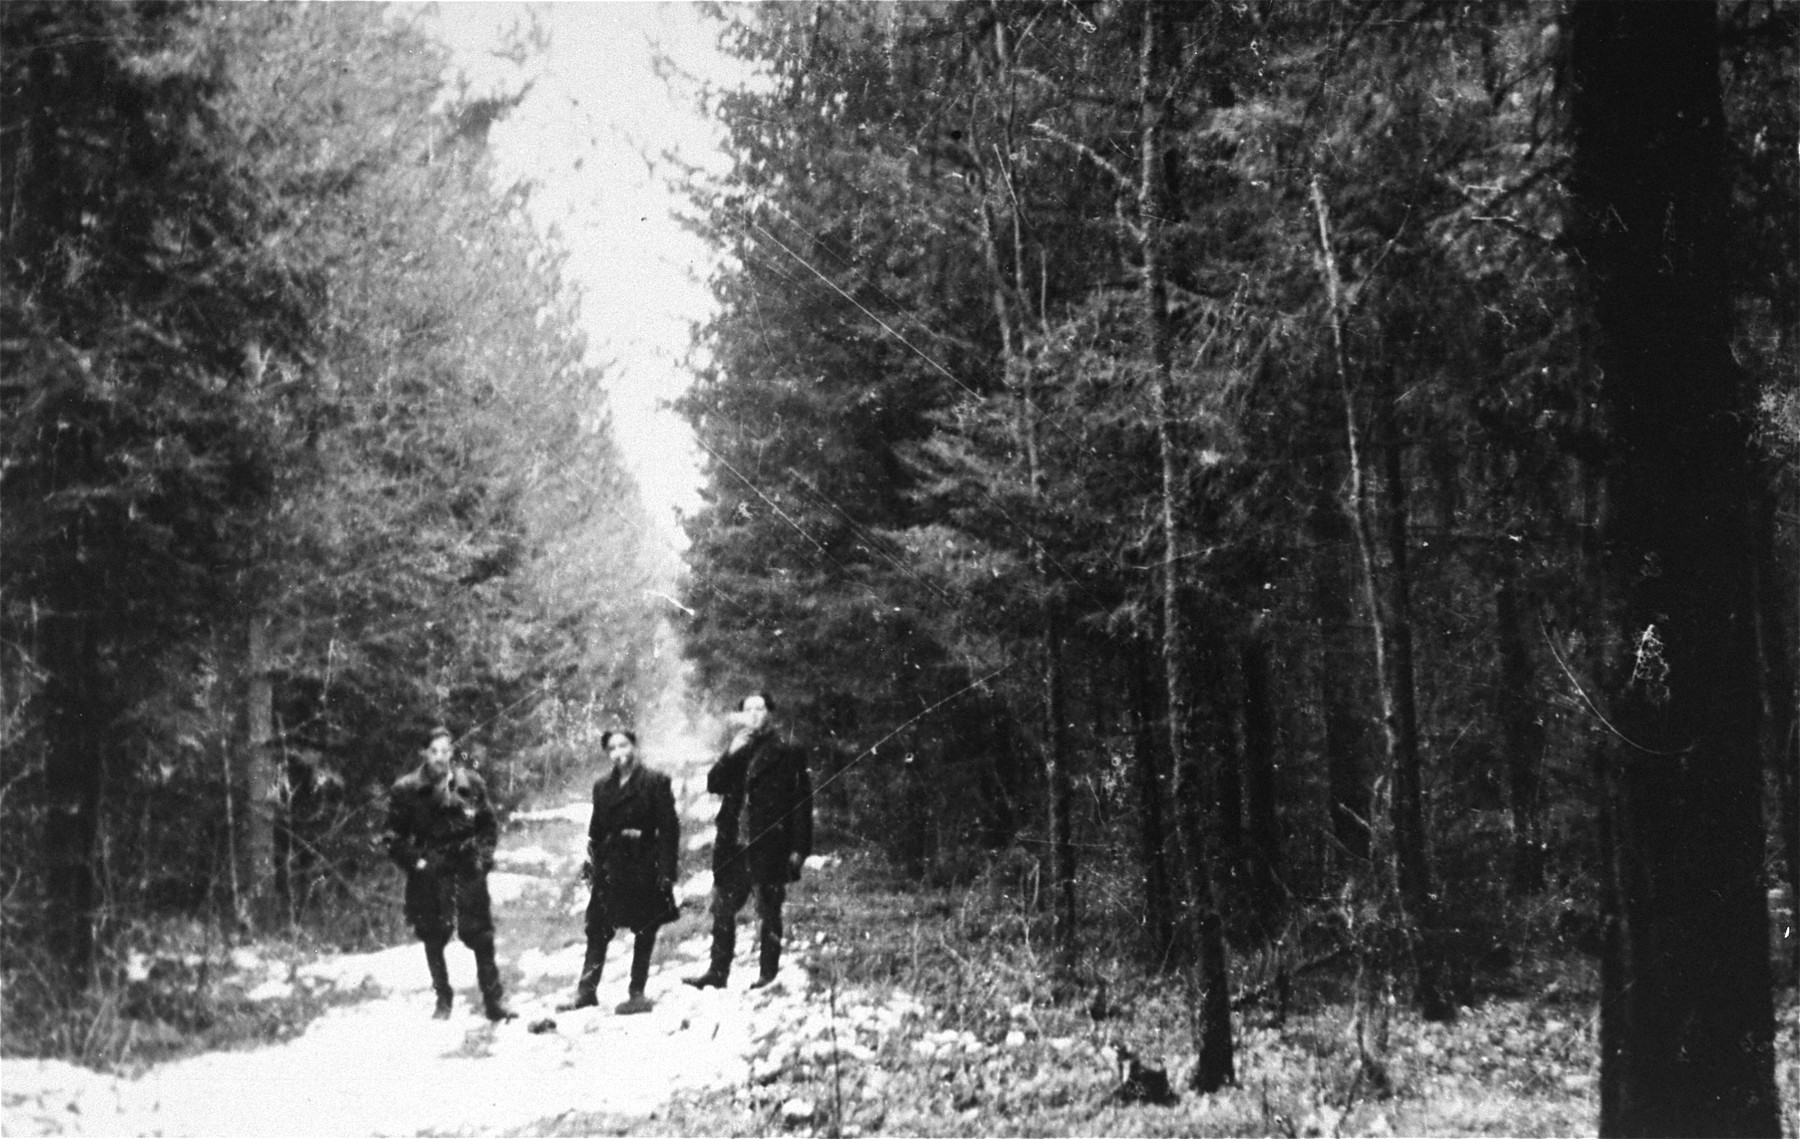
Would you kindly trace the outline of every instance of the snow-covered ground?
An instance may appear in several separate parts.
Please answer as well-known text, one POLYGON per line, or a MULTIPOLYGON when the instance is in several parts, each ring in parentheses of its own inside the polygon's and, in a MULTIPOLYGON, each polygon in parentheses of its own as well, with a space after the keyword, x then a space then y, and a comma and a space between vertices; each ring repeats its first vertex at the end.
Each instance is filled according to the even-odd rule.
MULTIPOLYGON (((739 967, 728 990, 695 991, 678 980, 705 967, 704 923, 683 922, 690 935, 652 971, 647 992, 657 1005, 648 1015, 617 1017, 611 1007, 623 998, 630 935, 620 934, 611 947, 599 1008, 556 1014, 553 1006, 572 992, 581 963, 579 892, 566 889, 582 858, 589 804, 579 801, 517 815, 503 838, 497 870, 490 878, 515 1021, 493 1026, 478 1011, 470 952, 454 942, 447 953, 459 1004, 452 1020, 434 1021, 423 952, 417 944, 316 960, 292 972, 272 968, 256 993, 275 997, 294 984, 367 991, 369 998, 325 1013, 294 1040, 258 1049, 207 1054, 160 1065, 131 1080, 54 1061, 8 1060, 0 1064, 1 1132, 7 1135, 369 1135, 514 1130, 569 1113, 647 1114, 679 1090, 744 1084, 768 1064, 773 1040, 805 1045, 844 1035, 847 1056, 867 1051, 878 1039, 836 1029, 808 1032, 807 951, 798 944, 786 955, 781 983, 753 993, 746 988, 755 970, 739 967), (568 942, 557 948, 525 947, 508 960, 506 927, 527 917, 569 922, 568 942)), ((698 785, 707 754, 693 747, 662 766, 676 777, 685 828, 694 839, 704 834, 715 806, 698 785)), ((681 885, 691 910, 703 905, 711 876, 703 872, 681 885)), ((870 1012, 874 1034, 912 1011, 890 1007, 870 1012)))

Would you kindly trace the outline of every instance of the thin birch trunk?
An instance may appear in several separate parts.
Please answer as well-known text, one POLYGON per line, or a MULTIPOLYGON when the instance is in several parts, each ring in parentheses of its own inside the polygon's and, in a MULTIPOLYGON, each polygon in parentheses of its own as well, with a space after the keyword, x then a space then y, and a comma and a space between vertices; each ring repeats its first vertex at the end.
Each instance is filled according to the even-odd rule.
POLYGON ((1205 788, 1196 784, 1197 763, 1187 729, 1192 712, 1180 584, 1183 541, 1179 509, 1182 467, 1177 448, 1170 320, 1167 299, 1163 173, 1166 96, 1161 72, 1163 5, 1144 6, 1140 66, 1141 159, 1138 212, 1142 234, 1144 323, 1149 357, 1162 478, 1161 517, 1163 536, 1163 663, 1167 691, 1168 735, 1182 845, 1199 956, 1196 1001, 1193 1010, 1198 1058, 1190 1083, 1198 1091, 1211 1092, 1236 1081, 1225 946, 1208 851, 1195 820, 1204 814, 1205 788))
POLYGON ((1449 1020, 1455 1015, 1445 984, 1443 947, 1436 926, 1434 893, 1425 849, 1410 602, 1405 471, 1396 428, 1391 373, 1384 370, 1374 409, 1385 434, 1385 498, 1377 520, 1365 479, 1364 441, 1357 417, 1344 333, 1344 296, 1330 231, 1329 211, 1316 175, 1310 185, 1328 302, 1335 368, 1344 405, 1351 488, 1349 508, 1360 557, 1366 602, 1371 619, 1385 743, 1391 780, 1390 818, 1394 837, 1394 877, 1416 964, 1415 998, 1426 1019, 1449 1020), (1379 536, 1390 561, 1384 589, 1375 549, 1379 536))

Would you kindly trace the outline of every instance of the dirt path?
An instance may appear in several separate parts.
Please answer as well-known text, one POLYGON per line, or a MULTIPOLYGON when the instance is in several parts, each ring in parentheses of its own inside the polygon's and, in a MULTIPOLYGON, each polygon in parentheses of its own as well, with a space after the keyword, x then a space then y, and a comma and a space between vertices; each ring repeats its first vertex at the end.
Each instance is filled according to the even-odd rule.
MULTIPOLYGON (((110 1076, 56 1061, 7 1061, 0 1069, 4 1134, 339 1135, 489 1132, 530 1127, 572 1113, 648 1114, 678 1090, 745 1084, 774 1034, 806 1020, 807 952, 803 945, 790 949, 780 983, 753 993, 745 987, 755 973, 741 962, 728 990, 699 992, 678 981, 705 966, 709 874, 696 874, 683 883, 684 917, 664 929, 647 990, 657 1007, 649 1014, 619 1018, 611 1009, 624 996, 629 934, 613 941, 597 1009, 557 1014, 553 1006, 570 995, 582 960, 581 917, 586 892, 576 879, 585 842, 588 802, 573 791, 562 805, 515 815, 505 831, 490 884, 496 905, 500 958, 517 1020, 493 1026, 480 1016, 472 955, 453 942, 448 957, 459 1006, 450 1021, 435 1021, 422 951, 417 944, 318 960, 264 983, 275 994, 286 984, 362 989, 369 999, 329 1011, 291 1042, 255 1050, 212 1053, 156 1066, 135 1080, 110 1076)), ((709 757, 694 740, 682 753, 648 757, 674 777, 687 849, 696 853, 709 842, 714 801, 703 793, 702 773, 709 757)), ((692 852, 683 861, 703 865, 692 852)))

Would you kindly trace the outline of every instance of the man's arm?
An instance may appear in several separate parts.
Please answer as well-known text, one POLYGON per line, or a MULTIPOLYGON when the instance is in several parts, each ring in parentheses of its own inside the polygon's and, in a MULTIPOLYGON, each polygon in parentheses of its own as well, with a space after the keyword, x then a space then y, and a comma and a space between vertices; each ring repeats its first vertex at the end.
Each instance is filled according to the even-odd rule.
POLYGON ((391 789, 388 798, 387 820, 382 839, 388 856, 399 868, 409 873, 417 869, 421 854, 421 848, 412 826, 411 815, 398 789, 391 789))
POLYGON ((796 745, 792 751, 792 761, 795 767, 794 786, 795 801, 790 813, 792 839, 790 848, 801 862, 812 853, 813 833, 813 791, 807 752, 796 745))
POLYGON ((746 746, 724 752, 708 771, 706 787, 709 793, 722 796, 728 796, 742 792, 749 750, 746 746))
POLYGON ((588 831, 588 845, 590 859, 602 847, 604 837, 601 832, 601 800, 604 779, 596 779, 592 791, 592 806, 588 831))
POLYGON ((657 854, 659 879, 663 882, 673 884, 677 873, 679 846, 679 821, 676 811, 670 780, 665 775, 657 781, 653 791, 657 834, 657 854))
POLYGON ((470 770, 467 774, 474 808, 473 831, 471 842, 477 866, 483 873, 491 870, 494 866, 499 834, 497 814, 493 809, 483 779, 476 773, 470 770))

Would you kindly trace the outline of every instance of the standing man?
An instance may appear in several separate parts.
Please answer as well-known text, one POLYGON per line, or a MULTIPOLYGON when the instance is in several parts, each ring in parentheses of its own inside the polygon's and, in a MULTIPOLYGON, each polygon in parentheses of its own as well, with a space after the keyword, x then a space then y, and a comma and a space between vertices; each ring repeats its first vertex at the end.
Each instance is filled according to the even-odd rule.
POLYGON ((586 952, 574 1000, 557 1008, 564 1011, 596 1006, 598 986, 609 943, 620 926, 634 931, 634 945, 627 1000, 615 1009, 620 1016, 648 1012, 653 1006, 644 994, 659 927, 679 916, 672 893, 679 851, 679 826, 670 779, 665 773, 645 767, 638 758, 636 733, 617 728, 604 732, 601 743, 611 761, 610 769, 594 783, 586 872, 592 888, 585 918, 586 952))
POLYGON ((503 1021, 515 1015, 503 1004, 503 991, 495 958, 494 930, 486 876, 493 866, 499 828, 481 776, 460 763, 449 729, 438 727, 432 730, 421 766, 400 777, 390 789, 386 849, 406 876, 404 912, 424 946, 436 999, 435 1019, 448 1019, 454 1002, 443 951, 454 930, 475 955, 478 982, 488 1020, 503 1021))
POLYGON ((782 907, 788 882, 797 881, 812 844, 811 781, 804 752, 779 737, 773 726, 774 705, 765 692, 746 695, 732 720, 735 730, 729 745, 707 774, 707 791, 720 796, 714 851, 713 934, 710 969, 684 981, 697 988, 725 987, 734 954, 737 913, 754 892, 760 924, 759 951, 760 973, 752 988, 767 986, 778 973, 782 939, 782 907))

